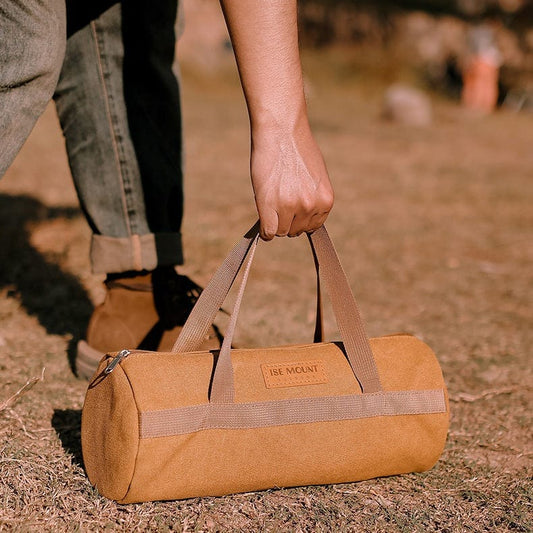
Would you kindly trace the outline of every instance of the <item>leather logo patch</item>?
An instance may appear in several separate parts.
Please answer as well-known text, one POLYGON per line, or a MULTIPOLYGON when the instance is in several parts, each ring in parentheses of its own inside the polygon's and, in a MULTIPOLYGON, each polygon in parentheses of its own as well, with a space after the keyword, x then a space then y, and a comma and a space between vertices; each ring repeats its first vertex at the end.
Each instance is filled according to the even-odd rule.
POLYGON ((261 368, 265 382, 266 388, 272 388, 296 386, 326 383, 328 382, 323 360, 311 360, 311 361, 293 362, 269 364, 262 364, 261 368))

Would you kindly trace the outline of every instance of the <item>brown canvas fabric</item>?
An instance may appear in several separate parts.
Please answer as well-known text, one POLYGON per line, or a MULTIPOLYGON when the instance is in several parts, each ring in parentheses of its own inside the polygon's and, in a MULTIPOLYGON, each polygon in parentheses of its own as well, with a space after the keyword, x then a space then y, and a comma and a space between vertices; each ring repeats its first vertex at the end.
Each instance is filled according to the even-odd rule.
MULTIPOLYGON (((229 379, 223 376, 223 386, 232 388, 229 401, 213 401, 213 386, 223 353, 202 351, 177 353, 131 352, 107 376, 104 371, 114 355, 103 359, 96 377, 88 390, 82 418, 82 441, 85 464, 90 480, 103 495, 123 503, 216 495, 276 487, 346 482, 430 469, 442 452, 447 435, 449 412, 446 389, 438 362, 432 350, 420 340, 408 335, 397 335, 368 340, 352 328, 349 320, 344 320, 347 329, 342 334, 344 343, 319 343, 271 348, 230 350, 226 339, 229 379), (370 354, 372 364, 363 366, 368 378, 361 380, 351 363, 346 340, 353 344, 367 343, 366 347, 357 346, 357 353, 370 354)), ((192 316, 197 336, 203 333, 205 316, 210 317, 209 300, 216 305, 227 292, 219 277, 217 297, 208 285, 198 303, 200 320, 192 316)), ((248 246, 242 242, 230 268, 225 263, 223 279, 231 285, 248 249, 257 243, 253 234, 248 246)), ((331 267, 322 251, 318 251, 322 271, 331 267)), ((196 339, 193 333, 187 342, 193 347, 196 339)), ((187 337, 190 330, 189 322, 183 329, 187 337)), ((337 297, 354 298, 344 293, 337 297)))
POLYGON ((119 500, 125 496, 135 469, 139 443, 138 412, 126 374, 120 368, 114 373, 113 380, 93 381, 89 386, 82 413, 82 425, 83 430, 82 442, 85 467, 91 481, 101 493, 112 499, 119 500))

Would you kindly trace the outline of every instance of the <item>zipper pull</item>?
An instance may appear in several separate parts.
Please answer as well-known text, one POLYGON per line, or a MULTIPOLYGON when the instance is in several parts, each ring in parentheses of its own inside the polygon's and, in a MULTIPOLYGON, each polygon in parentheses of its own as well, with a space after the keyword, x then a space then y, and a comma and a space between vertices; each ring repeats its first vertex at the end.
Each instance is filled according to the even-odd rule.
POLYGON ((119 363, 131 353, 129 350, 122 350, 112 359, 103 372, 107 375, 111 373, 119 363))

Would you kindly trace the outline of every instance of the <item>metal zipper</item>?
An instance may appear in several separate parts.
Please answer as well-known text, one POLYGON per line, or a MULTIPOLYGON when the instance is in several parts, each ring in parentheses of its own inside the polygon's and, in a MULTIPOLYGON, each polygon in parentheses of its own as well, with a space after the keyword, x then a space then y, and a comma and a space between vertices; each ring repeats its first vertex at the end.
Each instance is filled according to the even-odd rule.
POLYGON ((119 363, 131 353, 129 350, 122 350, 111 360, 103 372, 107 375, 111 373, 119 363))

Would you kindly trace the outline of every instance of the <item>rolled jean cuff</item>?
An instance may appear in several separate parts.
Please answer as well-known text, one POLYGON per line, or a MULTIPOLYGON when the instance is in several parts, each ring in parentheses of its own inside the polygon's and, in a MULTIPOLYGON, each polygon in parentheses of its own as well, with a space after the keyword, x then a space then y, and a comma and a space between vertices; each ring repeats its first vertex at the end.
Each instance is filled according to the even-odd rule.
POLYGON ((118 238, 100 235, 93 235, 91 243, 90 258, 93 273, 100 274, 119 273, 134 270, 154 270, 157 266, 176 265, 183 264, 182 242, 180 233, 152 233, 141 235, 134 234, 128 237, 118 238))

